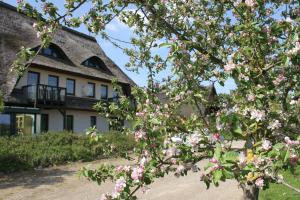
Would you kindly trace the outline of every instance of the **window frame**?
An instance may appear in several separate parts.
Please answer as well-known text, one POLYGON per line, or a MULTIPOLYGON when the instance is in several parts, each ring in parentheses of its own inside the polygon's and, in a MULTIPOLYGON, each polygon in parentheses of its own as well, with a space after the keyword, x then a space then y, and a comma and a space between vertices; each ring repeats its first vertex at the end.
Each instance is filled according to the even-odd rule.
POLYGON ((48 75, 48 86, 57 87, 59 87, 59 76, 53 75, 48 75), (57 86, 53 86, 49 84, 49 78, 52 77, 57 79, 57 86))
POLYGON ((92 92, 93 90, 93 95, 87 95, 87 97, 94 98, 95 98, 95 88, 96 84, 92 82, 87 82, 89 83, 87 84, 89 88, 89 85, 93 85, 93 89, 92 92))
POLYGON ((70 96, 75 96, 75 95, 76 91, 75 93, 76 89, 76 80, 75 79, 67 78, 66 81, 66 94, 70 96), (74 82, 73 89, 73 93, 68 93, 68 91, 67 87, 68 89, 67 85, 68 81, 73 81, 74 82))
POLYGON ((102 84, 100 86, 100 99, 107 100, 108 98, 108 85, 102 84), (105 87, 106 89, 106 98, 103 98, 102 95, 102 88, 105 87))
POLYGON ((37 84, 36 85, 40 84, 40 73, 39 72, 31 71, 31 70, 27 72, 27 85, 29 85, 29 76, 30 72, 32 74, 37 74, 38 75, 37 78, 38 76, 37 84))

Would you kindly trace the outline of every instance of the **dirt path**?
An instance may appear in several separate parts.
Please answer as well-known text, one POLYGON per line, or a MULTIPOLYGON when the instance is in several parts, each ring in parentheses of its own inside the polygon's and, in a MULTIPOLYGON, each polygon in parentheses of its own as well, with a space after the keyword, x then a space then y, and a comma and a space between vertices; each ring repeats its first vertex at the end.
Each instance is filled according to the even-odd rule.
MULTIPOLYGON (((99 199, 102 193, 113 191, 113 183, 106 183, 100 186, 93 182, 89 182, 84 178, 79 178, 77 173, 80 168, 89 164, 93 167, 100 163, 123 164, 127 161, 118 159, 118 160, 113 159, 111 160, 105 160, 88 163, 74 163, 63 166, 55 167, 29 172, 16 173, 8 176, 0 177, 0 200, 94 200, 99 199)), ((242 191, 237 187, 237 183, 233 181, 222 183, 218 188, 213 187, 208 190, 206 190, 205 184, 199 181, 199 176, 191 172, 188 176, 179 178, 174 177, 174 175, 169 175, 162 179, 157 180, 153 185, 150 185, 150 189, 146 194, 138 193, 139 199, 146 200, 197 200, 201 199, 206 200, 229 200, 241 199, 242 191)))

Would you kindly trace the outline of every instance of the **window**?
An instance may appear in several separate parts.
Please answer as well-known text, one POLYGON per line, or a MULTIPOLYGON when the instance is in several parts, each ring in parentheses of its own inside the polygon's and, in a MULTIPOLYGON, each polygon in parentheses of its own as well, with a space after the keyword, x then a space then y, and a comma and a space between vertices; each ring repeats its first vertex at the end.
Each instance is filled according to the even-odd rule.
POLYGON ((68 60, 68 59, 62 50, 57 46, 53 44, 50 44, 47 48, 43 48, 40 53, 41 54, 49 57, 61 59, 68 60))
POLYGON ((41 132, 47 132, 49 129, 49 118, 48 114, 41 114, 41 132))
POLYGON ((108 97, 108 86, 106 85, 101 85, 101 89, 100 87, 101 92, 100 90, 101 95, 101 99, 107 99, 108 97))
POLYGON ((36 72, 29 71, 28 73, 27 80, 27 84, 30 85, 35 85, 39 84, 40 78, 40 74, 36 72))
POLYGON ((0 136, 4 136, 4 135, 6 136, 11 134, 11 115, 9 114, 0 114, 0 136))
POLYGON ((110 72, 109 71, 103 61, 99 58, 95 56, 92 57, 84 61, 82 64, 83 65, 87 67, 95 68, 106 72, 110 72))
POLYGON ((58 87, 59 85, 59 80, 58 76, 49 75, 48 78, 48 85, 51 86, 58 87))
POLYGON ((93 127, 95 126, 96 127, 97 120, 96 116, 90 116, 90 126, 93 127))
POLYGON ((87 86, 87 90, 88 88, 87 92, 87 96, 90 97, 95 97, 95 83, 91 83, 89 82, 87 86))
POLYGON ((73 115, 67 115, 66 118, 66 127, 67 131, 69 131, 73 132, 73 119, 74 121, 73 115))
POLYGON ((75 80, 73 79, 67 79, 66 84, 66 89, 67 95, 75 95, 75 80))

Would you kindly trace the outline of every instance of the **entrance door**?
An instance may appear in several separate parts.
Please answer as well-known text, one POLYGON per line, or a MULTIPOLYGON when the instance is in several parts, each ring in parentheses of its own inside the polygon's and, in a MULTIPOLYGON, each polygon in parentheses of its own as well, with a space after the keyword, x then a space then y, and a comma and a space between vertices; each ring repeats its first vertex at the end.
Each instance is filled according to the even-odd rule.
POLYGON ((16 114, 16 123, 17 133, 21 135, 31 135, 35 133, 35 115, 33 114, 16 114))

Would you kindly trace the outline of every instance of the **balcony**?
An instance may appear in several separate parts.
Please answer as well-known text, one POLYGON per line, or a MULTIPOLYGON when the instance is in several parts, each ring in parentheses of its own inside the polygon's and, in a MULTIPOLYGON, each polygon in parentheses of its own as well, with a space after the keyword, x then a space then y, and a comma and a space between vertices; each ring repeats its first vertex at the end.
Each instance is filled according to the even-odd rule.
POLYGON ((66 88, 52 86, 40 84, 36 85, 29 85, 25 86, 22 88, 24 96, 30 104, 31 103, 35 103, 35 105, 56 105, 54 106, 60 105, 64 105, 66 100, 66 88))

